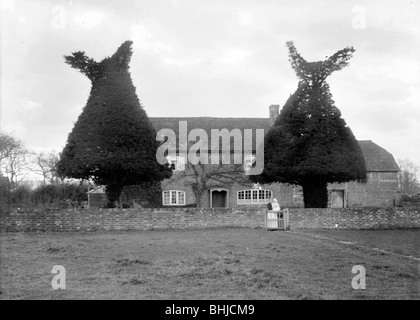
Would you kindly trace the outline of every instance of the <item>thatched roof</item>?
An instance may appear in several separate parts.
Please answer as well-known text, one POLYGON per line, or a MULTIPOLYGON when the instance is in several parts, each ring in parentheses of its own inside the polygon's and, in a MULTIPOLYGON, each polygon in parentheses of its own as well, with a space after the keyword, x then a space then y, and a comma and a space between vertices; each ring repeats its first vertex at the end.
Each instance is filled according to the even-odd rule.
POLYGON ((208 134, 210 136, 211 129, 221 129, 225 128, 230 131, 236 128, 242 131, 245 129, 264 129, 266 133, 270 129, 271 125, 270 119, 266 118, 227 118, 205 117, 151 117, 150 120, 157 132, 158 131, 163 128, 171 129, 178 133, 179 121, 187 121, 188 131, 195 129, 204 129, 208 134))
MULTIPOLYGON (((267 133, 272 124, 269 118, 227 118, 205 117, 152 117, 149 119, 157 132, 161 129, 167 128, 172 130, 176 133, 176 137, 179 137, 179 121, 187 121, 187 128, 188 132, 194 129, 204 129, 208 136, 210 145, 211 133, 211 129, 218 129, 220 130, 225 128, 229 130, 237 129, 241 130, 243 138, 245 129, 251 129, 253 137, 253 150, 255 150, 255 145, 256 129, 264 129, 264 132, 267 133)), ((365 159, 367 171, 399 172, 399 168, 393 156, 387 151, 370 140, 362 140, 358 142, 362 150, 365 159)))
POLYGON ((361 148, 365 159, 366 167, 367 171, 395 172, 400 171, 398 165, 395 160, 392 154, 387 151, 370 140, 362 140, 358 142, 361 148))
MULTIPOLYGON (((187 121, 187 133, 194 129, 203 129, 207 134, 209 141, 209 145, 210 147, 211 135, 211 130, 216 129, 220 130, 226 129, 230 132, 234 129, 239 129, 242 134, 242 138, 245 139, 245 130, 248 129, 252 130, 252 150, 256 150, 256 129, 264 129, 264 134, 267 133, 271 126, 270 118, 224 118, 202 117, 151 117, 150 120, 156 131, 157 132, 162 129, 170 129, 174 131, 178 139, 179 135, 179 125, 180 121, 187 121)), ((233 140, 231 145, 233 150, 233 140)), ((243 148, 242 145, 240 151, 243 148)))

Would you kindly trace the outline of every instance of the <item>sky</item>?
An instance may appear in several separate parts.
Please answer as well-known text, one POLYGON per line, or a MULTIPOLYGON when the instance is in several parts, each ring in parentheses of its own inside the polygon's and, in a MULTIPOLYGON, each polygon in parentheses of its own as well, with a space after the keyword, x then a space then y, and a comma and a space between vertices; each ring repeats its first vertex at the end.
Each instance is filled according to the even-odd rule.
POLYGON ((313 1, 279 0, 274 1, 240 0, 185 0, 81 1, 75 0, 45 1, 1 0, 0 41, 0 129, 22 140, 29 149, 40 151, 61 151, 74 124, 87 101, 91 86, 90 81, 82 74, 65 63, 63 56, 79 50, 98 61, 113 54, 124 41, 133 40, 133 52, 130 71, 139 98, 149 117, 169 116, 249 117, 268 118, 270 104, 279 104, 281 108, 297 87, 298 80, 288 60, 287 41, 293 41, 300 54, 308 61, 319 61, 350 45, 356 49, 348 67, 334 73, 327 79, 336 105, 358 140, 372 140, 393 154, 396 160, 407 158, 420 166, 420 1, 360 1, 317 0, 313 1))

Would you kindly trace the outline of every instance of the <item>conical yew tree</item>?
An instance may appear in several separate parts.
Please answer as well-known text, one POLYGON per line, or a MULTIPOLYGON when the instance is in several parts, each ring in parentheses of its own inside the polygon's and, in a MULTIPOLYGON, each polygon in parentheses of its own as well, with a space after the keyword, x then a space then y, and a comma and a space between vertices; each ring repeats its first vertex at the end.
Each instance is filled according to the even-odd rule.
POLYGON ((75 52, 65 58, 65 62, 91 79, 92 87, 87 103, 68 137, 67 143, 62 152, 58 166, 59 173, 63 176, 71 178, 82 179, 92 178, 98 184, 105 185, 108 199, 112 204, 117 202, 124 186, 137 184, 143 182, 157 182, 170 177, 171 171, 168 166, 160 165, 156 159, 156 151, 158 147, 155 131, 139 101, 129 73, 129 64, 132 53, 131 47, 132 41, 126 41, 118 49, 115 54, 98 62, 86 56, 84 52, 75 52))
POLYGON ((325 208, 328 203, 328 194, 327 183, 340 182, 365 179, 366 169, 363 154, 351 130, 343 119, 339 110, 334 104, 328 85, 324 80, 334 71, 339 70, 348 65, 348 61, 355 49, 349 47, 339 51, 324 61, 312 62, 305 61, 297 51, 292 42, 288 42, 289 55, 292 66, 299 79, 298 87, 295 93, 289 97, 272 127, 265 137, 264 172, 259 176, 252 176, 254 181, 266 183, 280 182, 298 185, 302 186, 305 208, 325 208))

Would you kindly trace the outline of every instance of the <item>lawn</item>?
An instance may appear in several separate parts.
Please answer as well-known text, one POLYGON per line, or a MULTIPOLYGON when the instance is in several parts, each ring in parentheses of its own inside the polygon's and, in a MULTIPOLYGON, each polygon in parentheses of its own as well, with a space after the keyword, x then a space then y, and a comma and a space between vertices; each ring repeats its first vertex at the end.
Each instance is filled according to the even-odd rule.
POLYGON ((419 245, 420 241, 420 230, 355 231, 341 230, 307 231, 268 231, 261 229, 226 228, 222 229, 92 233, 0 233, 0 272, 1 290, 0 299, 258 299, 420 299, 419 245), (350 284, 354 275, 351 271, 354 265, 363 265, 366 270, 366 290, 354 290, 350 284), (51 272, 54 265, 62 265, 66 271, 66 290, 52 290, 51 281, 54 276, 51 272))

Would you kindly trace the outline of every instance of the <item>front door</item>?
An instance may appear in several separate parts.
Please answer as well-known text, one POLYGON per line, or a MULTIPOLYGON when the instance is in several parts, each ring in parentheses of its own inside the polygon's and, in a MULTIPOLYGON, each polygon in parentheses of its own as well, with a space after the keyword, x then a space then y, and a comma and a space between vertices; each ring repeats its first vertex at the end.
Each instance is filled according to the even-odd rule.
POLYGON ((227 206, 227 192, 226 190, 216 191, 218 190, 214 190, 211 192, 212 208, 226 208, 227 206))
POLYGON ((331 197, 331 207, 334 208, 343 208, 344 206, 344 190, 332 190, 331 197))

